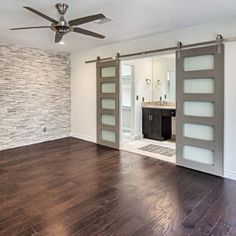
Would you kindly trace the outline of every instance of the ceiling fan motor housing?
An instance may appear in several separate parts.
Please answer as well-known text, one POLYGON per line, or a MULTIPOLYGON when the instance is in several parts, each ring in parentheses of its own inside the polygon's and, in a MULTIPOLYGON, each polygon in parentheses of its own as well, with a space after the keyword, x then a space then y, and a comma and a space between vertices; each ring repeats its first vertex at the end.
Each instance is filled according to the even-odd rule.
POLYGON ((64 35, 68 33, 71 29, 70 25, 68 24, 63 15, 61 15, 59 22, 54 26, 56 30, 59 34, 64 35))
POLYGON ((70 27, 66 25, 59 25, 55 26, 56 30, 59 34, 64 35, 68 33, 69 31, 70 33, 70 27))
POLYGON ((57 3, 55 6, 57 9, 59 13, 59 14, 64 15, 66 12, 69 6, 67 4, 61 3, 57 3))

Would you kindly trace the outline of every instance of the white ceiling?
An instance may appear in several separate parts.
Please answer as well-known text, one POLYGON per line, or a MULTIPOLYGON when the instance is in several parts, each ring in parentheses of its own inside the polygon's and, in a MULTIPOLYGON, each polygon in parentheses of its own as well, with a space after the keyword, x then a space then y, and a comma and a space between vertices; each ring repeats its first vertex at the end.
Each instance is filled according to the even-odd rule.
POLYGON ((106 35, 104 40, 94 38, 74 33, 66 35, 64 39, 65 45, 56 45, 54 42, 54 35, 52 31, 46 29, 17 31, 10 31, 9 28, 14 27, 44 25, 50 25, 50 23, 36 15, 22 8, 22 6, 30 6, 57 19, 58 15, 57 11, 54 6, 59 0, 6 0, 0 9, 0 41, 47 49, 70 52, 92 48, 104 45, 136 38, 151 34, 163 32, 216 20, 235 16, 236 10, 235 0, 140 0, 63 0, 70 6, 66 15, 66 19, 72 19, 92 14, 100 13, 101 12, 114 21, 101 25, 93 23, 84 24, 83 27, 106 35))

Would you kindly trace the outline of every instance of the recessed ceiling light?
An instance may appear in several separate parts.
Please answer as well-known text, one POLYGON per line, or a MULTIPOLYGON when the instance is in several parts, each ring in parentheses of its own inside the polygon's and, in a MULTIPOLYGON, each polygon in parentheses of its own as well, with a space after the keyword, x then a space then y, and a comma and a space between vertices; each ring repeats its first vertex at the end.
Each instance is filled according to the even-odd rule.
POLYGON ((104 24, 112 21, 112 19, 107 17, 106 17, 93 21, 93 23, 97 24, 101 25, 99 24, 104 24))
POLYGON ((59 42, 60 45, 64 45, 65 43, 62 41, 59 42))

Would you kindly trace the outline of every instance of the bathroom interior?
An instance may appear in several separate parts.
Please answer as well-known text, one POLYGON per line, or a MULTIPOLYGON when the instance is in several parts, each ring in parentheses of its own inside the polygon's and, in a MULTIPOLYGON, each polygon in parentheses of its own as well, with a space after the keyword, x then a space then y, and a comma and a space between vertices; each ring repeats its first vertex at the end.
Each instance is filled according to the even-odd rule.
POLYGON ((121 149, 174 163, 176 162, 176 146, 175 142, 176 138, 176 102, 175 53, 128 60, 121 62, 121 104, 121 149))

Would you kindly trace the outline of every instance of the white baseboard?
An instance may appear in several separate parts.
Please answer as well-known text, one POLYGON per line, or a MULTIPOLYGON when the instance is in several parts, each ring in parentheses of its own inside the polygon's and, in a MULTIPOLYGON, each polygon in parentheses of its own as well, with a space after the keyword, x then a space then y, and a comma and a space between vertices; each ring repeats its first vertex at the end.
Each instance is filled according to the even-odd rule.
POLYGON ((138 140, 143 138, 143 134, 138 135, 134 136, 134 140, 138 140))
POLYGON ((96 138, 94 137, 82 134, 81 133, 71 132, 71 137, 72 137, 84 140, 91 142, 96 143, 96 138))
POLYGON ((230 171, 225 170, 224 173, 224 177, 229 179, 236 180, 236 172, 230 171))
POLYGON ((37 144, 49 142, 58 140, 70 137, 70 136, 69 132, 68 134, 62 135, 63 136, 53 137, 47 138, 36 141, 31 141, 23 143, 17 144, 12 145, 4 148, 0 147, 0 151, 8 150, 16 148, 25 147, 33 145, 37 145, 37 144))

